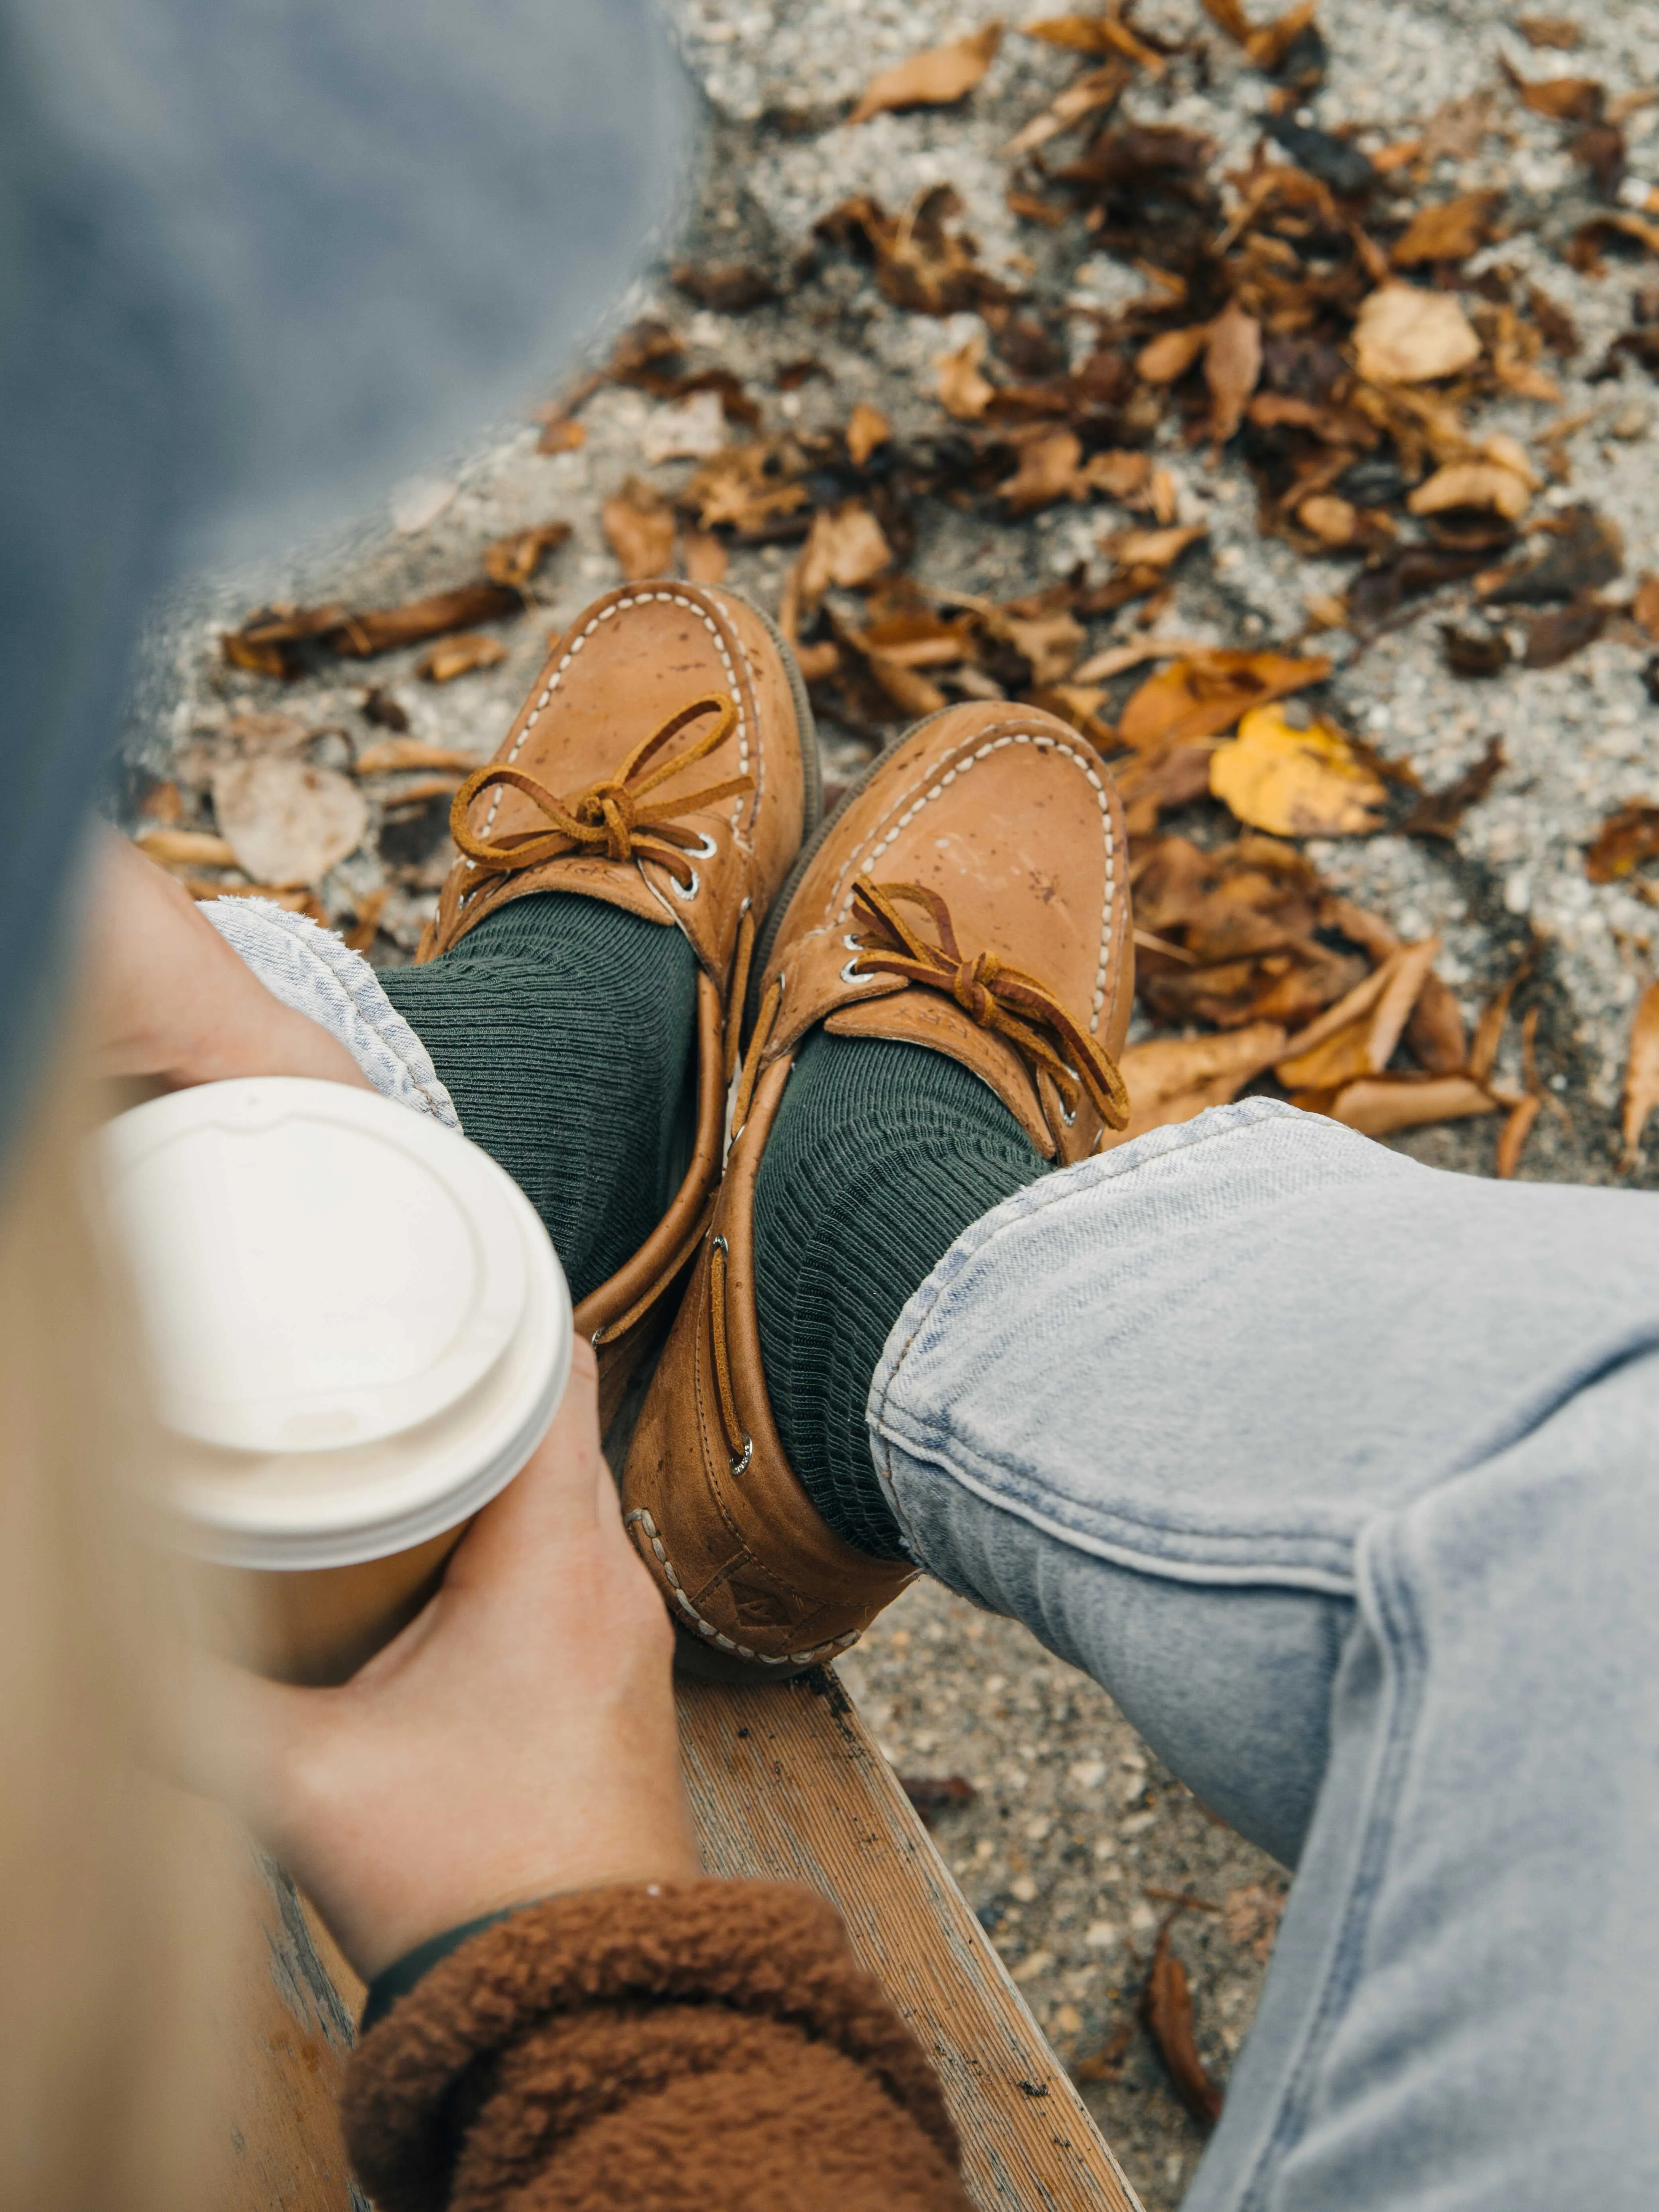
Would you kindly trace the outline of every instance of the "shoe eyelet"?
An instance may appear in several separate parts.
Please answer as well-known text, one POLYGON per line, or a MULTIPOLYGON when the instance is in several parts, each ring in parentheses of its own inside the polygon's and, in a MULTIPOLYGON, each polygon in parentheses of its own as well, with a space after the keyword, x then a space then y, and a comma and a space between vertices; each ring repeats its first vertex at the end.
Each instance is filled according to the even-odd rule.
POLYGON ((699 833, 699 842, 696 847, 685 848, 690 857, 706 860, 718 857, 719 848, 717 841, 705 833, 699 833))
POLYGON ((690 902, 697 896, 701 888, 701 880, 698 872, 693 867, 689 884, 682 885, 677 877, 670 876, 670 888, 683 902, 690 902))
POLYGON ((745 1437, 744 1450, 740 1458, 729 1460, 730 1472, 734 1479, 739 1478, 746 1473, 751 1462, 753 1455, 753 1437, 745 1437))
POLYGON ((841 979, 844 983, 854 984, 873 979, 866 973, 860 969, 855 958, 846 963, 841 971, 841 979))
MULTIPOLYGON (((1060 1117, 1064 1126, 1069 1129, 1076 1124, 1079 1109, 1074 1107, 1070 1112, 1066 1111, 1062 1102, 1060 1109, 1060 1117)), ((1077 1072, 1061 1060, 1060 1065, 1066 1074, 1081 1089, 1081 1079, 1077 1072)))
POLYGON ((861 939, 849 933, 844 933, 842 939, 843 946, 855 954, 861 952, 864 948, 861 939))

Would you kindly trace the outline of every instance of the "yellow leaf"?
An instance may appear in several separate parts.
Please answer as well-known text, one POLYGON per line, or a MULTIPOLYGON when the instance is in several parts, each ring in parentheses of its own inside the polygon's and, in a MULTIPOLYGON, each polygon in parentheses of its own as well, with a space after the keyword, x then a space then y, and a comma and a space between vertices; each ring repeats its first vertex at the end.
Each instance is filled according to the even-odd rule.
POLYGON ((1411 514, 1420 516, 1462 508, 1493 511, 1510 521, 1518 520, 1525 513, 1531 498, 1527 481, 1512 469, 1492 461, 1454 462, 1439 469, 1410 495, 1407 503, 1411 514))
POLYGON ((975 332, 958 350, 936 357, 939 397, 947 413, 959 420, 975 421, 984 415, 996 389, 981 372, 979 365, 987 351, 984 333, 975 332))
POLYGON ((1292 727, 1277 706, 1263 706, 1243 716, 1236 741, 1218 746, 1210 763, 1210 789, 1242 822, 1279 836, 1301 836, 1367 834, 1376 828, 1386 793, 1377 777, 1356 757, 1342 732, 1320 719, 1304 730, 1292 727))

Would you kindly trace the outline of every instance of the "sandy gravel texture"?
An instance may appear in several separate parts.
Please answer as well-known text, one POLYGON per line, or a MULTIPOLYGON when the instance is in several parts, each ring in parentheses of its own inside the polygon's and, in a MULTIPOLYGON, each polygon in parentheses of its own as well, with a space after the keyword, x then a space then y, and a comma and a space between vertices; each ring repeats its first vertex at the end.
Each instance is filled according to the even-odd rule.
MULTIPOLYGON (((1222 1828, 1165 1772, 1099 1689, 1041 1651, 1025 1632, 924 1585, 909 1593, 845 1663, 844 1674, 896 1767, 909 1777, 966 1778, 973 1801, 937 1816, 939 1844, 1091 2101, 1150 2212, 1178 2203, 1203 2142, 1135 2020, 1135 2002, 1169 1899, 1189 1895, 1172 1938, 1193 1978, 1200 2053, 1220 2083, 1249 2023, 1285 1874, 1222 1828)), ((977 326, 900 312, 845 258, 830 260, 775 304, 736 317, 696 310, 665 282, 671 260, 754 262, 787 279, 819 216, 857 190, 898 209, 937 181, 958 188, 987 260, 1057 301, 1108 307, 1143 281, 1085 242, 1015 222, 1006 205, 1006 141, 1073 72, 1072 58, 1011 34, 979 92, 959 109, 843 124, 842 106, 875 70, 1001 13, 987 0, 672 0, 707 125, 675 239, 617 313, 659 313, 686 337, 696 362, 736 370, 772 425, 842 423, 857 400, 878 405, 901 431, 938 428, 933 363, 977 326), (781 392, 777 368, 810 353, 827 373, 781 392)), ((194 826, 211 828, 204 781, 235 715, 280 710, 319 732, 312 757, 342 766, 373 735, 361 715, 366 683, 386 686, 407 712, 413 735, 488 757, 554 638, 619 572, 599 529, 599 502, 641 467, 661 408, 636 391, 605 389, 587 404, 580 451, 540 455, 534 426, 511 422, 431 466, 443 502, 429 520, 398 530, 384 510, 258 577, 207 579, 178 597, 149 646, 127 747, 129 811, 152 775, 181 776, 194 826), (573 526, 497 666, 441 688, 415 679, 413 652, 322 667, 286 687, 223 667, 217 634, 266 597, 381 605, 465 580, 489 540, 554 516, 573 526)), ((1659 793, 1659 720, 1634 637, 1610 635, 1558 670, 1460 682, 1445 668, 1437 628, 1468 604, 1461 586, 1372 646, 1332 631, 1334 712, 1437 788, 1502 738, 1510 765, 1448 846, 1386 836, 1310 848, 1322 870, 1389 916, 1403 936, 1443 933, 1442 969, 1473 1016, 1534 928, 1541 938, 1540 1066, 1561 1112, 1542 1117, 1522 1172, 1545 1178, 1613 1179, 1616 1103, 1631 1005, 1654 970, 1655 914, 1636 888, 1589 884, 1583 848, 1615 805, 1659 793)), ((1558 507, 1583 500, 1618 522, 1626 544, 1625 589, 1659 560, 1659 396, 1638 368, 1589 380, 1628 317, 1631 287, 1659 269, 1617 260, 1600 279, 1574 274, 1559 246, 1593 205, 1554 126, 1500 98, 1500 129, 1466 161, 1441 162, 1431 197, 1503 183, 1517 230, 1483 255, 1532 275, 1574 316, 1583 338, 1556 409, 1516 399, 1488 409, 1480 426, 1532 441, 1556 416, 1587 417, 1562 443, 1571 477, 1543 495, 1558 507)), ((1583 73, 1623 94, 1652 74, 1653 14, 1633 0, 1550 0, 1583 27, 1576 54, 1533 54, 1500 0, 1377 7, 1373 0, 1324 0, 1320 16, 1334 60, 1311 119, 1376 126, 1372 144, 1409 136, 1443 102, 1494 85, 1500 53, 1525 74, 1583 73)), ((1164 630, 1225 644, 1277 642, 1300 631, 1309 595, 1340 590, 1349 571, 1261 538, 1243 468, 1170 441, 1157 455, 1177 477, 1181 519, 1206 523, 1210 543, 1184 565, 1164 630)), ((936 507, 921 515, 917 579, 1004 599, 1059 577, 1123 518, 1110 508, 1062 506, 1013 525, 936 507)), ((407 958, 450 859, 441 803, 416 818, 396 807, 407 777, 373 783, 369 839, 319 887, 329 915, 345 922, 379 885, 391 884, 374 957, 407 958)), ((1241 165, 1255 145, 1265 87, 1189 0, 1147 0, 1138 20, 1176 36, 1203 36, 1206 55, 1126 95, 1128 116, 1206 131, 1241 165)), ((1401 1141, 1434 1164, 1491 1173, 1493 1123, 1431 1129, 1401 1141)), ((738 552, 731 580, 775 606, 793 547, 738 552)), ((1632 172, 1659 181, 1659 105, 1629 119, 1632 172)), ((831 793, 870 757, 860 735, 823 730, 831 793)), ((1091 625, 1091 651, 1133 631, 1129 612, 1091 625)), ((693 466, 681 459, 643 470, 672 491, 693 466)), ((549 363, 543 397, 561 388, 567 365, 549 363)))

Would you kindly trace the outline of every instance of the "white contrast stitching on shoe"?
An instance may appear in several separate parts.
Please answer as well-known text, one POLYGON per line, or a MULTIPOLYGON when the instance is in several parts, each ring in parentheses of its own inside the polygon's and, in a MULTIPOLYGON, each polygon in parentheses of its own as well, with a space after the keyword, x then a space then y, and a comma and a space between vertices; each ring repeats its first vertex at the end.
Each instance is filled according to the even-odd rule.
MULTIPOLYGON (((588 623, 562 656, 551 678, 536 699, 502 764, 512 765, 573 661, 602 623, 621 613, 657 601, 681 607, 695 614, 706 626, 719 652, 738 717, 738 773, 749 771, 750 743, 741 684, 731 655, 720 630, 705 607, 678 591, 641 592, 605 605, 588 623)), ((504 788, 496 787, 480 835, 486 840, 492 835, 504 788)), ((734 835, 741 836, 742 796, 733 800, 732 818, 734 835)))
POLYGON ((697 1611, 667 1555, 650 1511, 640 1507, 625 1516, 626 1525, 639 1524, 679 1605, 702 1634, 720 1648, 744 1659, 770 1666, 812 1663, 824 1660, 857 1643, 859 1632, 855 1631, 804 1650, 775 1656, 762 1653, 726 1636, 697 1611))

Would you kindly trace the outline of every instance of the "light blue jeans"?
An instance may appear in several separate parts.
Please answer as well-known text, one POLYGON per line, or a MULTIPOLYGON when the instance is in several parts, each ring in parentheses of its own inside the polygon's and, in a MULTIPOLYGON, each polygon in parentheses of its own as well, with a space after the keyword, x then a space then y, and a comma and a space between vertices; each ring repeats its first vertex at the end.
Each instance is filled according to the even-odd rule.
POLYGON ((1036 1183, 978 1222, 946 1255, 893 1329, 868 1401, 873 1455, 918 1559, 953 1589, 1028 1624, 1049 1649, 1096 1678, 1197 1796, 1297 1870, 1262 2001, 1187 2212, 1651 2212, 1659 2203, 1659 1200, 1630 1193, 1486 1182, 1431 1170, 1322 1119, 1255 1100, 1214 1111, 1036 1183))

